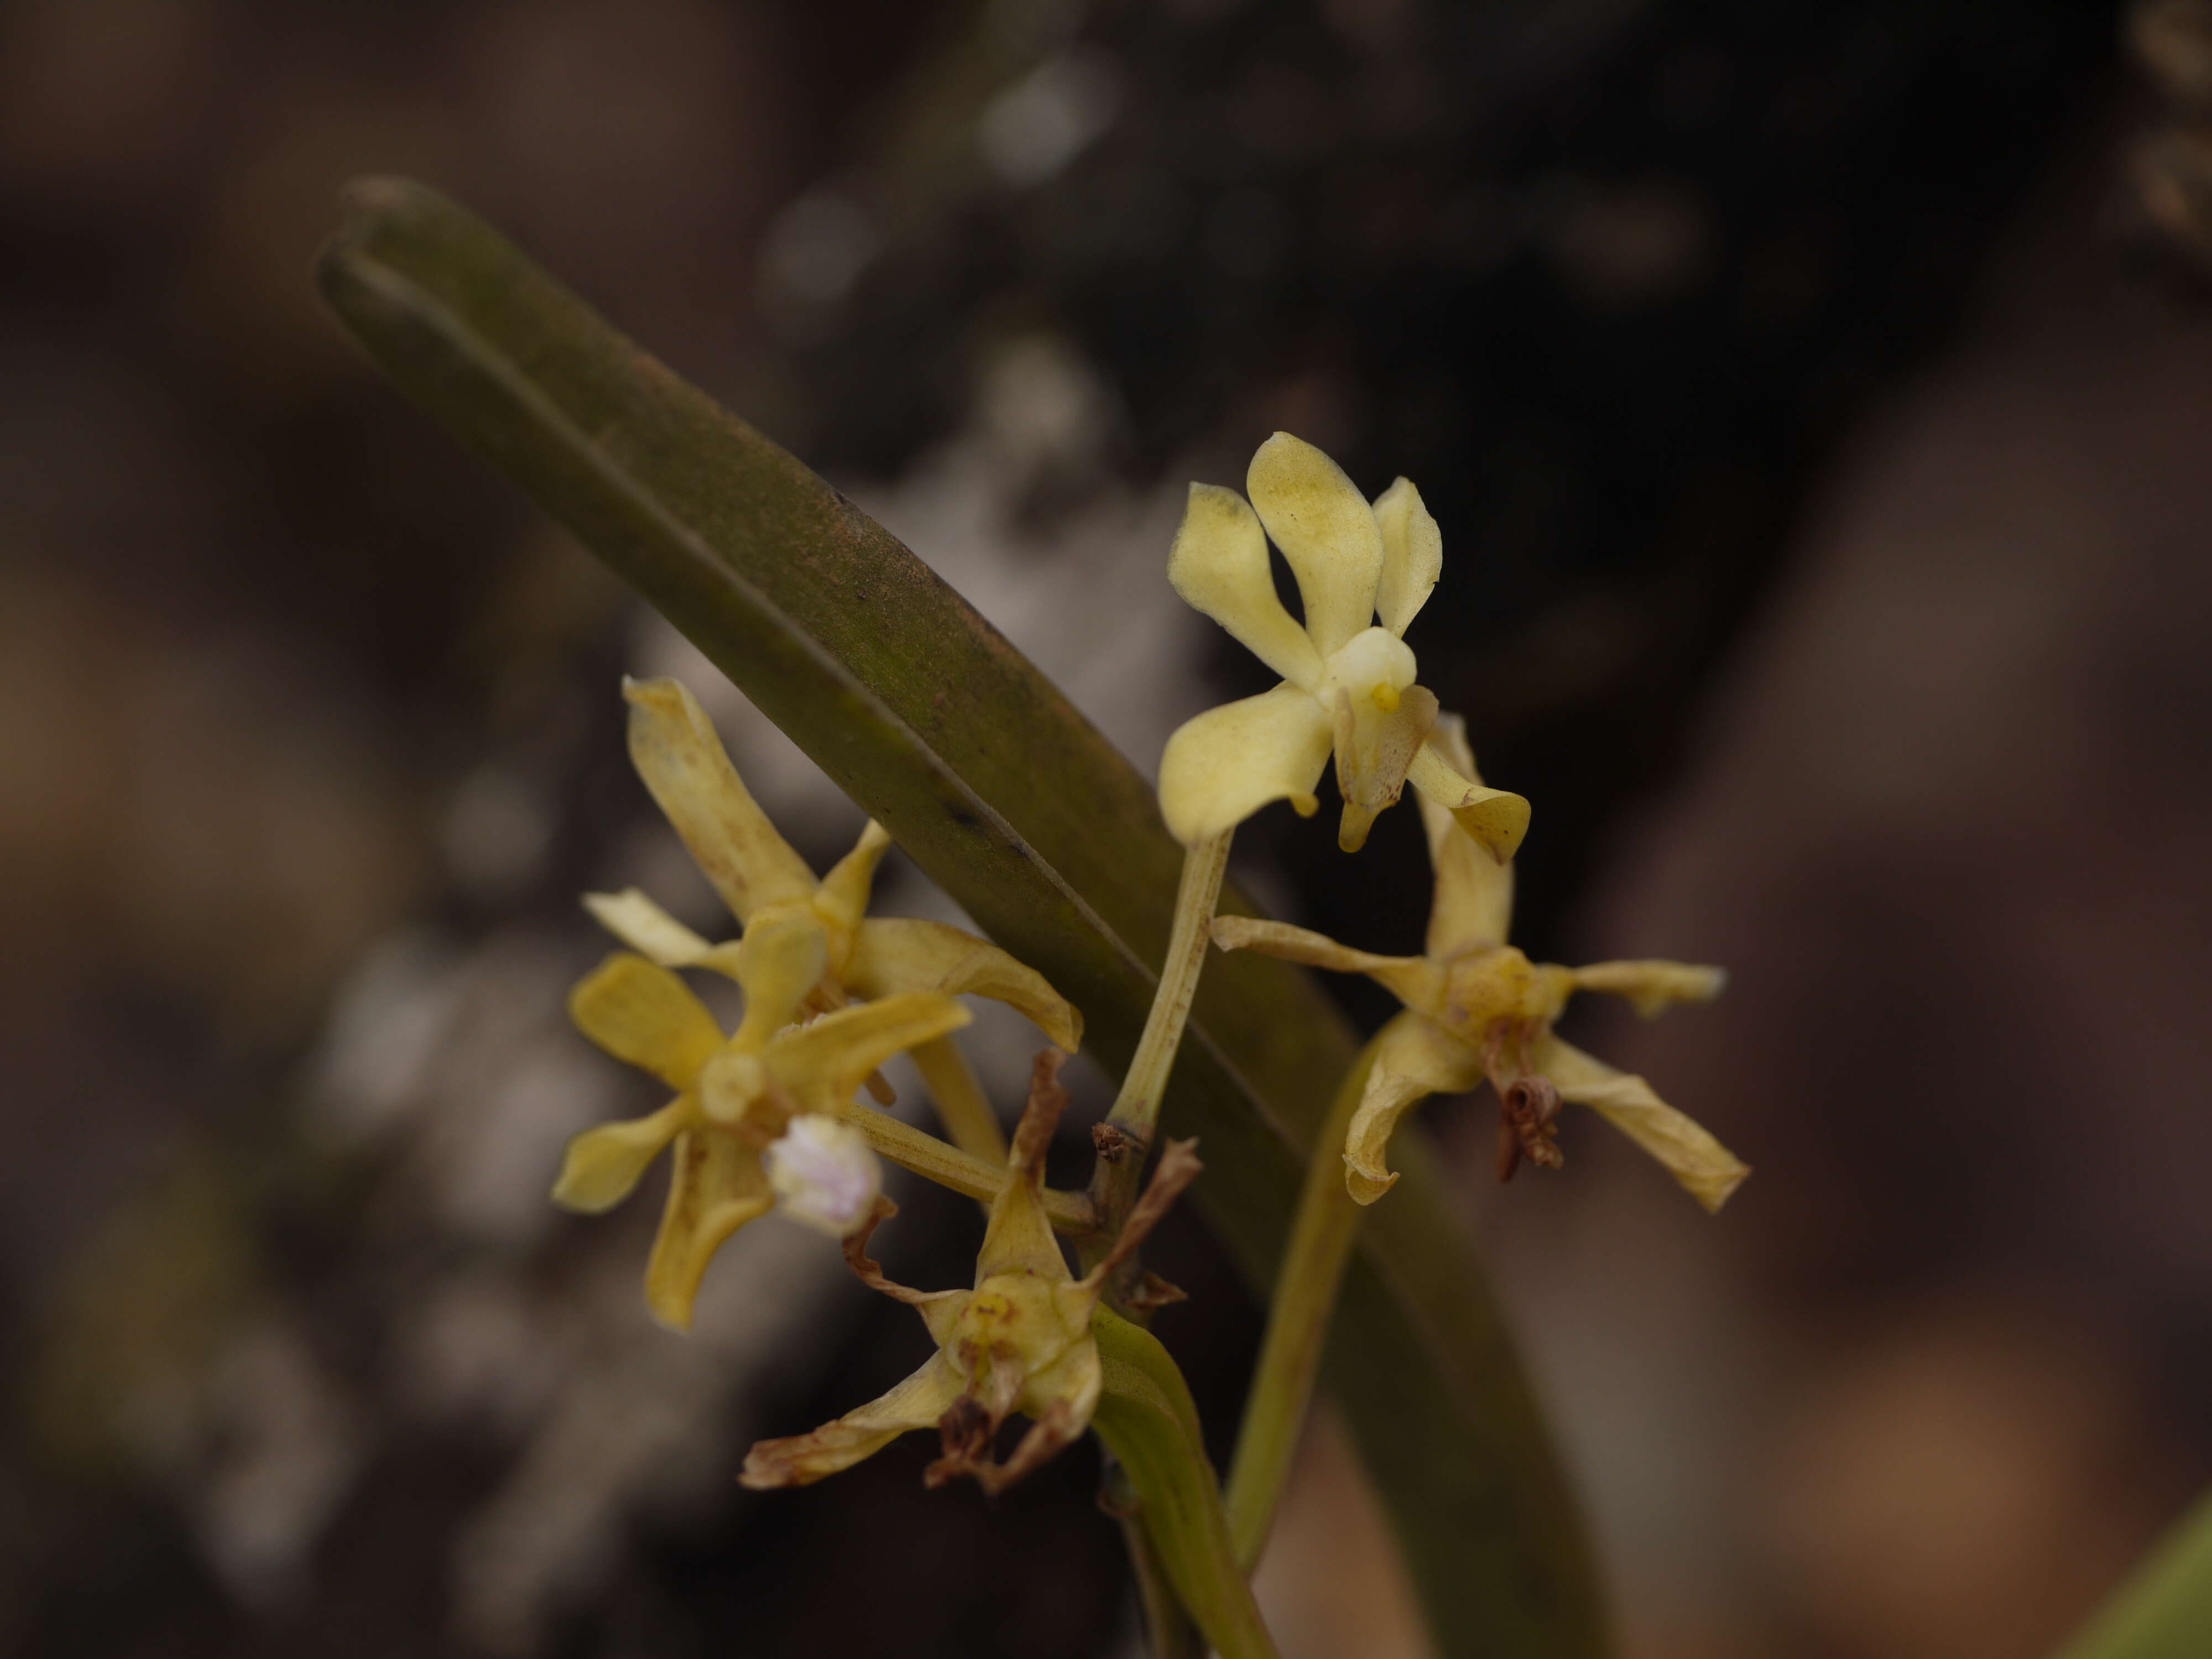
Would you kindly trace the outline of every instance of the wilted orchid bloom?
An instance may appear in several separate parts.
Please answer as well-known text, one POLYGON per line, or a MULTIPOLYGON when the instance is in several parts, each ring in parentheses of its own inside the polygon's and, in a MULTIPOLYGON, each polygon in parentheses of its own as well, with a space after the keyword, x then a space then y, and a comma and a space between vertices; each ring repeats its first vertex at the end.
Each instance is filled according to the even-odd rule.
MULTIPOLYGON (((994 945, 945 923, 915 919, 868 919, 866 913, 875 870, 892 842, 878 824, 869 823, 854 849, 819 881, 750 796, 696 698, 675 679, 625 680, 630 752, 635 769, 702 871, 741 925, 750 929, 775 917, 803 917, 823 936, 823 968, 804 1000, 808 1012, 826 1012, 849 1001, 916 992, 982 995, 1017 1008, 1063 1049, 1076 1049, 1082 1033, 1081 1015, 1039 975, 994 945)), ((663 967, 733 971, 740 948, 736 940, 710 945, 635 888, 617 895, 587 894, 584 902, 596 919, 628 945, 663 967)), ((950 1104, 944 1061, 965 1076, 956 1055, 932 1056, 927 1046, 917 1058, 943 1109, 950 1104)), ((1005 1142, 979 1103, 969 1114, 982 1113, 983 1150, 997 1157, 1005 1142)), ((880 1100, 890 1098, 879 1079, 870 1082, 880 1100)))
MULTIPOLYGON (((1501 1100, 1500 1175, 1509 1176, 1522 1155, 1557 1168, 1553 1120, 1562 1100, 1589 1104, 1663 1164, 1709 1210, 1716 1212, 1750 1170, 1698 1124, 1660 1099, 1643 1079, 1619 1072, 1557 1038, 1552 1025, 1578 988, 1624 994, 1647 1017, 1674 1001, 1706 1001, 1719 993, 1726 978, 1721 969, 1660 961, 1617 961, 1577 969, 1534 963, 1505 942, 1512 900, 1512 871, 1477 855, 1426 796, 1421 805, 1436 879, 1425 956, 1392 958, 1350 949, 1313 932, 1282 924, 1230 916, 1213 921, 1214 941, 1223 949, 1249 948, 1318 967, 1365 973, 1393 992, 1407 1007, 1384 1028, 1344 1152, 1348 1190, 1359 1203, 1373 1203, 1398 1179, 1384 1161, 1389 1136, 1402 1113, 1428 1094, 1468 1092, 1488 1078, 1501 1100)), ((1446 716, 1431 739, 1470 776, 1474 770, 1459 720, 1446 716)))
POLYGON ((1171 735, 1162 758, 1159 794, 1170 830, 1187 847, 1225 833, 1267 803, 1286 797, 1303 815, 1318 809, 1315 789, 1333 751, 1344 805, 1339 844, 1358 851, 1376 815, 1396 802, 1408 781, 1502 863, 1512 857, 1528 825, 1529 803, 1519 795, 1487 788, 1455 769, 1427 739, 1438 715, 1435 696, 1416 684, 1416 659, 1401 637, 1440 578, 1442 536, 1412 483, 1401 477, 1370 505, 1332 459, 1314 446, 1279 431, 1259 447, 1248 471, 1249 503, 1231 489, 1194 483, 1170 559, 1170 580, 1181 597, 1219 623, 1285 680, 1273 690, 1198 714, 1171 735), (1303 599, 1304 624, 1294 622, 1276 596, 1266 544, 1271 537, 1291 568, 1303 599))
POLYGON ((1200 1168, 1190 1141, 1168 1142, 1146 1193, 1134 1207, 1110 1255, 1080 1280, 1073 1277, 1047 1218, 1041 1200, 1044 1154, 1067 1097, 1054 1076, 1061 1055, 1040 1055, 1030 1099, 1010 1152, 1008 1178, 994 1201, 972 1290, 921 1292, 889 1282, 866 1254, 874 1222, 896 1212, 884 1200, 869 1227, 847 1243, 847 1258, 864 1283, 918 1308, 939 1351, 888 1394, 806 1435, 759 1442, 749 1452, 739 1479, 756 1489, 806 1485, 869 1457, 905 1431, 935 1428, 943 1449, 924 1475, 929 1486, 968 1475, 994 1493, 1036 1468, 1085 1431, 1098 1401, 1103 1374, 1090 1322, 1109 1275, 1135 1249, 1200 1168), (1017 1411, 1033 1419, 1030 1428, 1003 1463, 993 1453, 997 1431, 1017 1411))
POLYGON ((675 1329, 689 1328, 698 1286, 714 1252, 738 1228, 782 1202, 793 1218, 843 1237, 868 1224, 881 1183, 873 1153, 834 1121, 867 1076, 893 1054, 965 1025, 971 1016, 951 997, 927 992, 897 994, 794 1024, 824 973, 827 949, 821 927, 802 915, 759 918, 732 950, 731 970, 745 994, 741 1025, 726 1038, 713 1016, 673 971, 628 951, 613 954, 571 993, 570 1012, 580 1030, 607 1052, 658 1077, 678 1093, 667 1106, 645 1117, 588 1129, 570 1141, 553 1197, 567 1207, 591 1213, 607 1210, 627 1196, 662 1149, 674 1143, 676 1168, 646 1278, 647 1301, 655 1316, 675 1329))

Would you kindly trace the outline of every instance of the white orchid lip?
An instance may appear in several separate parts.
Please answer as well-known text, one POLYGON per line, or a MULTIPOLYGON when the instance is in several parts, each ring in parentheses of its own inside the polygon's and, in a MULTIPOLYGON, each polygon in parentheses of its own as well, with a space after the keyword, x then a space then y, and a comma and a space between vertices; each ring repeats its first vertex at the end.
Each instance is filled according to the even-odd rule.
POLYGON ((784 1134, 764 1151, 763 1164, 782 1212, 792 1219, 840 1238, 848 1237, 867 1222, 883 1188, 881 1163, 858 1129, 822 1113, 806 1113, 793 1117, 784 1134))

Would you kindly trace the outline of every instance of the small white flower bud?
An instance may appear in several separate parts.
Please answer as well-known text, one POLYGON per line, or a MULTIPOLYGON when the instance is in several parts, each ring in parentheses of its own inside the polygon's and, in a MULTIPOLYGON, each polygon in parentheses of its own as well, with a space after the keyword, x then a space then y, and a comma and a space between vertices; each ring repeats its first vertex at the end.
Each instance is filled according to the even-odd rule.
POLYGON ((830 1115, 811 1112, 793 1117, 784 1135, 768 1147, 763 1155, 767 1173, 784 1213, 794 1220, 840 1238, 848 1237, 866 1224, 882 1188, 881 1163, 858 1130, 830 1115))

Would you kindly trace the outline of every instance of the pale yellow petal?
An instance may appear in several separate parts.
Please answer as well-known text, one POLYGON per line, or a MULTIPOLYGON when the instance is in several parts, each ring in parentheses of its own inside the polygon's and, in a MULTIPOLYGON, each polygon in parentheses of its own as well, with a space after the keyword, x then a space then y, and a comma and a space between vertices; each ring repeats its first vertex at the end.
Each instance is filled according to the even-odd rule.
POLYGON ((1324 658, 1370 624, 1382 562, 1382 538, 1374 510, 1335 462, 1316 447, 1279 431, 1259 446, 1248 471, 1247 491, 1255 509, 1297 578, 1304 604, 1306 630, 1324 658))
POLYGON ((948 995, 977 994, 1008 1005, 1029 1018, 1054 1045, 1073 1054, 1079 1048, 1082 1032, 1082 1016, 1042 975, 997 946, 946 923, 910 919, 870 919, 862 923, 843 979, 847 988, 860 997, 878 998, 907 992, 933 992, 948 995))
POLYGON ((1410 1009, 1433 1016, 1442 1011, 1447 975, 1443 966, 1425 957, 1384 957, 1346 946, 1318 933, 1278 921, 1237 916, 1217 916, 1211 924, 1214 944, 1222 950, 1249 949, 1304 964, 1333 970, 1367 974, 1396 994, 1410 1009))
POLYGON ((1028 1273, 1054 1284, 1066 1284, 1073 1279, 1050 1225, 1042 1200, 1045 1155, 1069 1097, 1058 1080, 1059 1067, 1065 1057, 1048 1050, 1038 1055, 1033 1066, 1030 1090, 1007 1158, 1008 1179, 992 1205, 985 1238, 977 1259, 976 1285, 996 1274, 1028 1273))
POLYGON ((659 1322, 677 1330, 689 1330, 699 1285, 716 1251, 738 1228, 774 1208, 775 1196, 757 1152, 726 1130, 702 1127, 678 1136, 669 1194, 647 1272, 646 1289, 648 1308, 659 1322))
POLYGON ((1021 1411, 1041 1420, 1055 1404, 1067 1411, 1078 1431, 1089 1424, 1103 1392, 1103 1368, 1095 1340, 1086 1334, 1071 1345, 1060 1359, 1029 1377, 1018 1406, 1021 1411))
POLYGON ((581 898, 584 907, 603 927, 643 956, 662 967, 708 969, 733 976, 739 946, 735 940, 714 945, 678 921, 640 890, 632 887, 618 894, 587 893, 581 898))
POLYGON ((1441 532, 1412 483, 1402 476, 1375 500, 1373 510, 1382 534, 1382 556, 1376 608, 1382 625, 1401 636, 1439 580, 1442 563, 1441 532))
POLYGON ((1449 813, 1461 830, 1489 851, 1495 861, 1503 865, 1512 859, 1527 831, 1530 815, 1529 803, 1521 795, 1488 788, 1460 774, 1442 758, 1432 742, 1424 744, 1413 760, 1407 778, 1421 793, 1449 813))
POLYGON ((1322 659, 1306 632, 1284 607, 1275 592, 1264 532, 1250 506, 1232 490, 1193 483, 1186 511, 1170 556, 1168 577, 1177 593, 1195 609, 1212 618, 1285 679, 1310 690, 1319 678, 1322 659))
POLYGON ((828 941, 821 923, 805 908, 793 907, 762 915, 743 936, 738 957, 737 977, 746 995, 744 1021, 733 1040, 736 1048, 757 1053, 776 1030, 797 1019, 801 1006, 821 982, 828 963, 828 941))
POLYGON ((624 681, 624 693, 630 704, 629 738, 631 757, 639 775, 708 879, 740 921, 768 905, 806 900, 817 886, 811 872, 784 841, 745 789, 704 711, 690 691, 673 679, 624 681))
POLYGON ((597 1213, 612 1207, 630 1194, 646 1170, 689 1121, 693 1109, 690 1100, 681 1097, 647 1117, 605 1124, 578 1134, 568 1144, 562 1170, 550 1195, 557 1205, 582 1213, 597 1213))
POLYGON ((968 1024, 972 1018, 966 1008, 950 998, 929 994, 906 994, 849 1006, 775 1036, 762 1056, 769 1073, 803 1109, 842 1111, 866 1076, 897 1053, 968 1024))
POLYGON ((742 1484, 756 1491, 805 1485, 841 1471, 873 1455, 904 1432, 933 1428, 964 1391, 961 1376, 939 1352, 884 1395, 806 1435, 760 1441, 750 1449, 738 1478, 742 1484))
POLYGON ((1563 1098, 1591 1106, 1668 1169, 1678 1182, 1710 1212, 1717 1212, 1750 1170, 1694 1121, 1662 1101, 1643 1078, 1622 1073, 1553 1036, 1540 1045, 1534 1068, 1557 1085, 1563 1098))
POLYGON ((1700 1003, 1713 1000, 1725 987, 1727 974, 1720 968, 1659 960, 1622 960, 1591 964, 1571 970, 1577 988, 1622 995, 1628 999, 1639 1014, 1649 1018, 1674 1003, 1700 1003))
MULTIPOLYGON (((1493 948, 1506 943, 1511 915, 1514 880, 1512 865, 1498 861, 1461 830, 1449 811, 1417 791, 1434 875, 1432 905, 1425 949, 1429 957, 1443 960, 1472 950, 1493 948)), ((1429 744, 1450 767, 1477 785, 1481 779, 1467 742, 1463 720, 1457 714, 1443 714, 1430 735, 1429 744)))
POLYGON ((1309 813, 1314 809, 1314 790, 1329 758, 1333 738, 1330 720, 1313 697, 1291 684, 1197 714, 1170 736, 1161 759, 1159 793, 1163 814, 1175 838, 1188 847, 1227 832, 1258 809, 1278 799, 1293 799, 1309 813))
POLYGON ((1086 1334, 1055 1362, 1026 1379, 1017 1407, 1033 1419, 1031 1425, 1002 1463, 964 1467, 959 1471, 975 1477, 988 1492, 1000 1492, 1042 1465, 1081 1436, 1094 1413, 1103 1389, 1103 1368, 1095 1341, 1086 1334))
POLYGON ((890 833, 871 819, 854 848, 823 877, 814 900, 814 908, 825 920, 842 931, 849 947, 849 938, 859 927, 868 907, 872 883, 878 866, 893 844, 890 833))
POLYGON ((690 1088, 702 1066, 723 1046, 723 1035, 710 1012, 674 973, 629 951, 612 954, 573 989, 568 1000, 569 1015, 584 1035, 613 1056, 653 1073, 678 1091, 690 1088))
POLYGON ((1410 1010, 1395 1018, 1382 1031, 1364 1092, 1349 1129, 1343 1153, 1347 1189, 1357 1203, 1371 1205, 1399 1178, 1388 1168, 1387 1147, 1399 1120, 1408 1109, 1429 1095, 1463 1093, 1479 1085, 1484 1076, 1479 1055, 1431 1020, 1410 1010))

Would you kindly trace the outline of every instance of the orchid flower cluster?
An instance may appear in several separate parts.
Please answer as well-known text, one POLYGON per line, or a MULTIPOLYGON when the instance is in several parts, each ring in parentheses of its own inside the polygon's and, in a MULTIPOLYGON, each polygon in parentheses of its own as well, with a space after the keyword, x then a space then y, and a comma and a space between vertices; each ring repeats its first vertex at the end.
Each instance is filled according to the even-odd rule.
POLYGON ((586 908, 623 944, 572 994, 571 1013, 586 1036, 674 1091, 657 1112, 586 1131, 570 1144, 553 1196, 574 1210, 601 1212, 623 1200, 662 1151, 672 1149, 673 1175, 645 1279, 648 1307, 666 1325, 687 1328, 707 1267, 736 1231, 773 1212, 834 1236, 864 1284, 916 1307, 937 1352, 890 1393, 815 1431, 755 1445, 741 1477, 755 1488, 805 1484, 853 1465, 909 1430, 939 1433, 929 1484, 966 1477, 996 1492, 1083 1434, 1100 1401, 1102 1364, 1093 1331, 1106 1304, 1140 1316, 1177 1293, 1133 1267, 1137 1246, 1200 1169, 1191 1142, 1166 1142, 1144 1191, 1103 1167, 1145 1155, 1205 947, 1255 951, 1378 980, 1405 1006, 1376 1038, 1340 1156, 1346 1193, 1367 1206, 1390 1189, 1388 1145, 1401 1118, 1424 1097, 1492 1086, 1500 1105, 1499 1172, 1562 1164, 1558 1114, 1565 1102, 1589 1106, 1650 1153, 1706 1208, 1718 1210, 1747 1169, 1645 1083, 1565 1043, 1553 1027, 1576 991, 1619 994, 1645 1014, 1719 993, 1719 969, 1653 960, 1571 968, 1535 963, 1508 943, 1513 858, 1530 823, 1528 800, 1484 784, 1461 721, 1422 686, 1404 635, 1442 574, 1442 534, 1412 483, 1401 477, 1370 503, 1319 448, 1279 432, 1252 459, 1245 494, 1194 483, 1167 571, 1175 589, 1283 678, 1275 689, 1200 714, 1170 736, 1160 763, 1159 806, 1187 857, 1177 936, 1198 943, 1164 968, 1151 1021, 1100 1145, 1103 1171, 1087 1196, 1046 1188, 1042 1158, 1066 1099, 1056 1070, 1082 1041, 1081 1015, 1037 973, 987 941, 943 923, 867 916, 872 879, 891 838, 872 822, 852 852, 819 879, 775 830, 746 790, 696 700, 673 680, 626 683, 630 752, 641 778, 738 925, 737 938, 710 943, 637 891, 586 896, 586 908), (1413 787, 1424 821, 1435 893, 1423 955, 1381 957, 1285 923, 1212 915, 1229 837, 1242 820, 1278 799, 1310 817, 1331 759, 1342 801, 1339 846, 1359 851, 1375 819, 1413 787), (882 1194, 883 1156, 988 1201, 989 1222, 970 1289, 920 1291, 892 1283, 866 1255, 874 1231, 896 1210, 882 1194), (970 1019, 962 995, 995 999, 1028 1017, 1048 1042, 1010 1147, 953 1035, 970 1019), (900 1053, 911 1055, 950 1139, 939 1140, 878 1109, 891 1099, 879 1068, 900 1053), (726 975, 743 992, 743 1018, 727 1033, 680 975, 687 970, 726 975), (1270 540, 1295 578, 1304 614, 1295 621, 1275 593, 1270 540), (999 1431, 1018 1413, 1032 1425, 1002 1460, 999 1431), (1055 1230, 1085 1243, 1085 1273, 1071 1270, 1055 1230))

